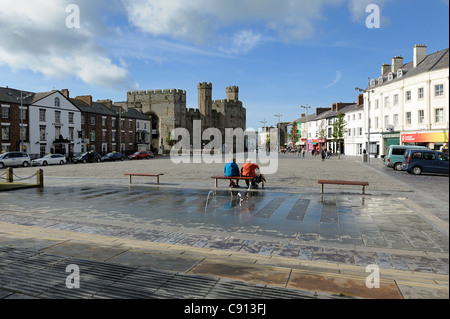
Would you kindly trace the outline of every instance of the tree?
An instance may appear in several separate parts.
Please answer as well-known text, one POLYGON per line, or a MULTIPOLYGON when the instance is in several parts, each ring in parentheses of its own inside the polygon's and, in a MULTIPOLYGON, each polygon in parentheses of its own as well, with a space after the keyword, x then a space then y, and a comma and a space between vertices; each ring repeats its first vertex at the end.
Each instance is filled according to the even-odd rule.
POLYGON ((298 124, 295 122, 294 121, 291 132, 291 136, 292 146, 295 147, 297 142, 298 142, 298 124))
MULTIPOLYGON (((320 125, 317 131, 317 137, 321 140, 323 141, 327 136, 327 129, 326 120, 321 120, 320 125)), ((323 148, 322 141, 320 144, 322 149, 323 148)))
POLYGON ((333 125, 333 131, 332 135, 335 140, 337 141, 338 145, 338 151, 339 157, 340 159, 341 144, 341 140, 343 139, 345 132, 346 123, 345 119, 345 115, 341 112, 339 112, 333 125))

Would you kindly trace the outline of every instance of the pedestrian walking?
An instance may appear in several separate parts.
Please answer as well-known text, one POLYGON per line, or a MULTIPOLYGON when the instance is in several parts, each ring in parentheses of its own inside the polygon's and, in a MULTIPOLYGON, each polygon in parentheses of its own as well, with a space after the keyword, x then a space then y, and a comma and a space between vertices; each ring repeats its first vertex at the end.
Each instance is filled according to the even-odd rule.
POLYGON ((322 149, 321 152, 322 162, 326 161, 325 160, 326 154, 324 149, 322 149))

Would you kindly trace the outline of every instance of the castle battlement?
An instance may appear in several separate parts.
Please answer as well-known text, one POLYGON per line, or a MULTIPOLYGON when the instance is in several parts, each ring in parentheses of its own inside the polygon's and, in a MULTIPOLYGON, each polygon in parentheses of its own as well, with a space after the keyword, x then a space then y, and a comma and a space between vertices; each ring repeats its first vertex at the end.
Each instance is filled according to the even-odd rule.
POLYGON ((211 89, 212 91, 212 85, 211 83, 203 82, 202 83, 198 83, 198 89, 211 89))
POLYGON ((160 89, 156 90, 152 90, 144 91, 146 90, 136 91, 129 91, 128 90, 127 95, 147 95, 164 94, 168 95, 169 94, 186 94, 186 92, 185 90, 175 89, 165 89, 163 90, 160 89))

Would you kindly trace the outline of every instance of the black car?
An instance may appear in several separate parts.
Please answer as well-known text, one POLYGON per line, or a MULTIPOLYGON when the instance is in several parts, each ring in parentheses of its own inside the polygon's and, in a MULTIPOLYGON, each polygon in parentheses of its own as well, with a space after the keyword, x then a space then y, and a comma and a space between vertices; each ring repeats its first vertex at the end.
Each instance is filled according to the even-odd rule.
POLYGON ((101 160, 102 162, 107 161, 114 161, 118 160, 123 161, 126 157, 127 156, 121 153, 115 152, 111 152, 113 153, 109 153, 102 157, 101 160))
POLYGON ((100 162, 102 158, 102 157, 100 154, 94 151, 89 151, 91 152, 87 152, 83 153, 80 155, 73 158, 73 163, 76 164, 79 162, 84 163, 91 162, 89 163, 100 162))

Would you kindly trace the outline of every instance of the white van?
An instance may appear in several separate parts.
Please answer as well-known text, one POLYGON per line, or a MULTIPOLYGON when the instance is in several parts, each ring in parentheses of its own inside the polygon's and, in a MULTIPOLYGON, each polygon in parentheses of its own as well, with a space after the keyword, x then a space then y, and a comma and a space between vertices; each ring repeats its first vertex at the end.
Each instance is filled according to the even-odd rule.
POLYGON ((8 152, 6 153, 0 154, 0 168, 15 166, 20 166, 27 167, 30 165, 31 161, 29 156, 27 153, 17 152, 8 152))

